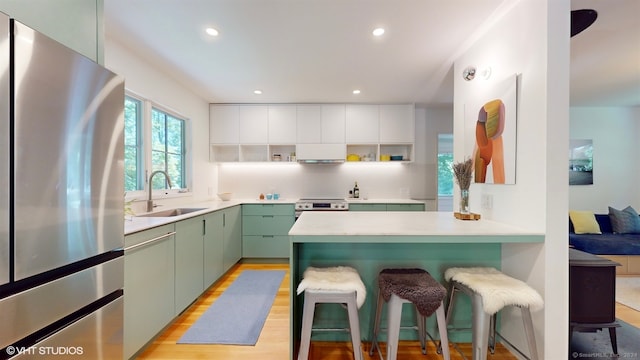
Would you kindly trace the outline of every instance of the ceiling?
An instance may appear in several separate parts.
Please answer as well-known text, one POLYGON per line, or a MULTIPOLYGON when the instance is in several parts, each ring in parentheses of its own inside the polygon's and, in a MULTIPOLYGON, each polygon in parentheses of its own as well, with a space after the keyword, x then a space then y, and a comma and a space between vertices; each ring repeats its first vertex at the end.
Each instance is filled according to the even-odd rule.
MULTIPOLYGON (((489 24, 484 20, 494 18, 516 0, 452 0, 444 1, 408 0, 213 0, 109 0, 105 2, 105 30, 107 37, 123 44, 212 103, 384 102, 389 103, 413 102, 433 106, 453 103, 452 63, 489 24), (205 27, 214 27, 221 33, 215 38, 204 34, 205 27), (387 31, 380 37, 372 36, 372 29, 383 26, 387 31), (253 94, 256 89, 263 90, 262 96, 253 94), (355 88, 362 91, 357 96, 352 93, 355 88)), ((571 39, 571 105, 576 106, 640 106, 640 4, 639 0, 572 0, 572 9, 593 8, 600 14, 594 25, 571 39)))

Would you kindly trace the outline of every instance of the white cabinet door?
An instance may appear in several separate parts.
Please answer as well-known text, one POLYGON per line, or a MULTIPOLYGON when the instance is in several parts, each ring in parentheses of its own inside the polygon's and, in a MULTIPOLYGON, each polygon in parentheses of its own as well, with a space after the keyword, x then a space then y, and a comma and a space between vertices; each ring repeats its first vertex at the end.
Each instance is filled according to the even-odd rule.
POLYGON ((268 110, 268 140, 269 144, 295 144, 296 142, 297 130, 296 132, 297 124, 297 119, 296 121, 297 111, 295 105, 269 105, 268 110))
POLYGON ((297 105, 297 120, 296 118, 297 125, 297 143, 303 144, 314 143, 322 143, 322 137, 321 133, 322 129, 321 117, 322 115, 322 107, 319 105, 297 105))
POLYGON ((345 105, 338 104, 334 105, 322 105, 321 110, 321 143, 332 143, 345 144, 345 130, 346 112, 345 105))
POLYGON ((268 144, 268 105, 243 105, 239 107, 239 142, 242 144, 268 144))
POLYGON ((354 105, 350 104, 346 106, 346 143, 350 144, 361 143, 378 143, 379 139, 379 109, 378 105, 354 105))
POLYGON ((414 105, 380 105, 379 109, 380 117, 380 143, 413 143, 415 138, 414 131, 415 126, 414 105))
POLYGON ((239 105, 210 105, 210 142, 214 144, 238 144, 239 140, 239 105))

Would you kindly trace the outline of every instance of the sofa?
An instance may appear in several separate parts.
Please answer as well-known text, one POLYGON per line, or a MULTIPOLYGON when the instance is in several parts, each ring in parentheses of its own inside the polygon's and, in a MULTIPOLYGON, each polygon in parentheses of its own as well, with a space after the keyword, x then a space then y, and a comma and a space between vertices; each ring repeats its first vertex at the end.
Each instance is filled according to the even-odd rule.
POLYGON ((569 219, 569 242, 570 246, 578 250, 597 255, 607 258, 621 264, 616 268, 617 275, 640 275, 640 233, 618 233, 614 232, 610 215, 608 214, 593 214, 601 233, 583 233, 577 234, 572 219, 569 219))

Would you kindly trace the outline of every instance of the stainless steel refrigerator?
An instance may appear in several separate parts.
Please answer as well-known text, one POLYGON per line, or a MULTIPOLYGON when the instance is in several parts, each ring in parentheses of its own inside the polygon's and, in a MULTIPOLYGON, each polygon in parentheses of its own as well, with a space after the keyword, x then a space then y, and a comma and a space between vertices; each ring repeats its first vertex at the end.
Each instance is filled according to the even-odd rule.
POLYGON ((123 79, 72 50, 0 13, 0 343, 0 358, 75 359, 120 359, 122 355, 124 262, 123 257, 123 126, 124 86, 123 79))

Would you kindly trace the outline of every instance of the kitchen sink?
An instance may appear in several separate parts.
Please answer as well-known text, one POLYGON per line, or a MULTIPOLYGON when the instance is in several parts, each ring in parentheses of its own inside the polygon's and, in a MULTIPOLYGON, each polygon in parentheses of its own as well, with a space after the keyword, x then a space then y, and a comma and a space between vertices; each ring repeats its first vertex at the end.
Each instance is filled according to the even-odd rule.
POLYGON ((178 216, 198 211, 204 210, 207 208, 174 208, 176 209, 172 209, 161 211, 151 213, 142 215, 139 215, 139 217, 171 217, 178 216))

